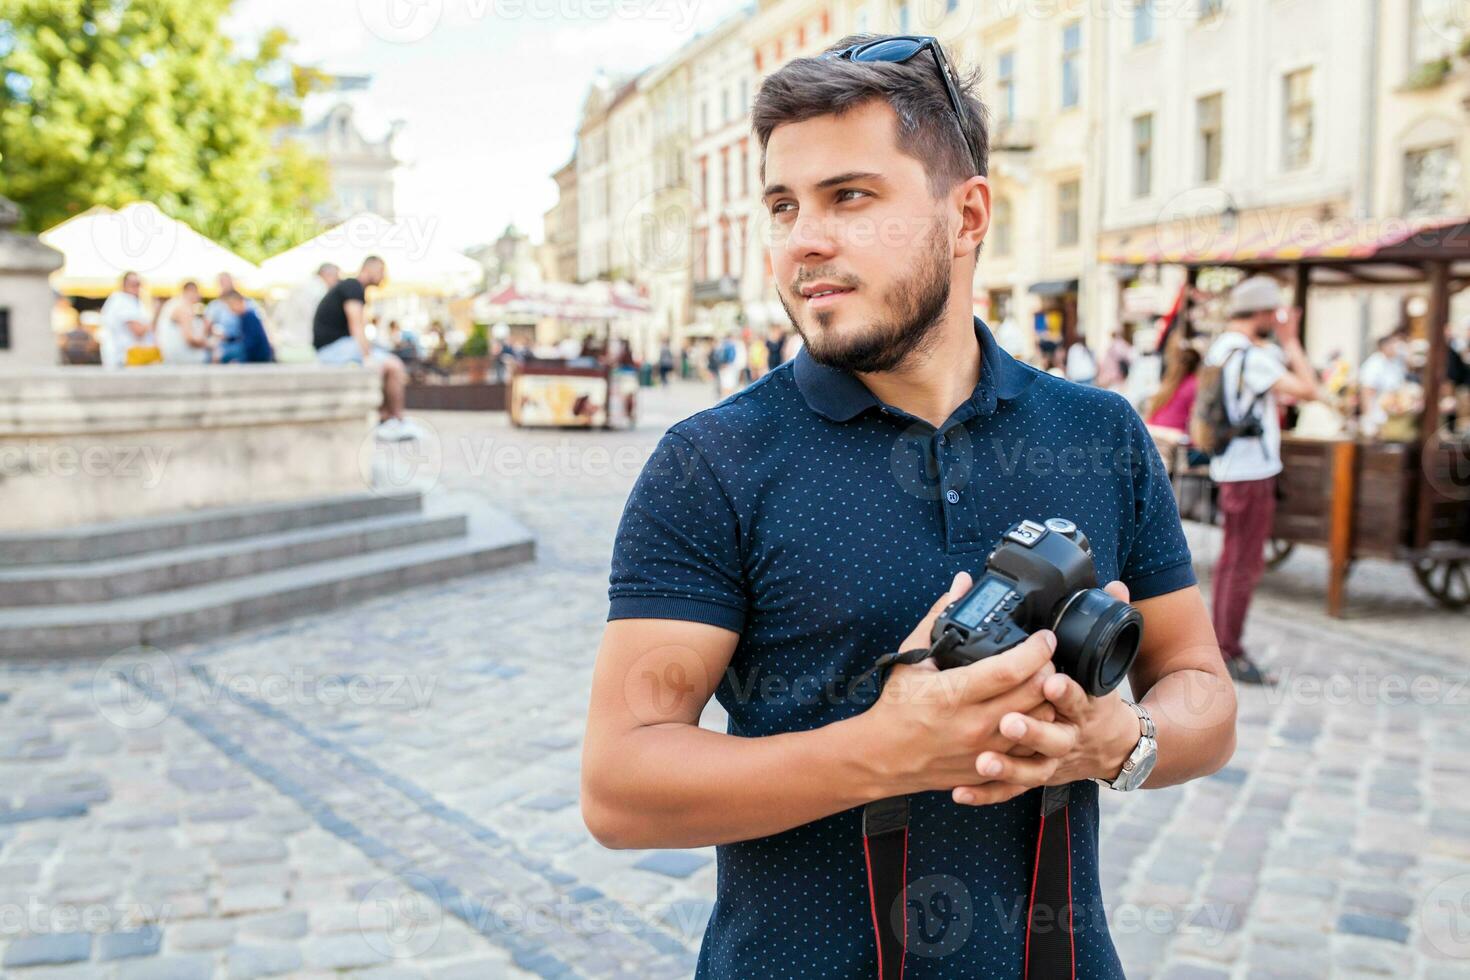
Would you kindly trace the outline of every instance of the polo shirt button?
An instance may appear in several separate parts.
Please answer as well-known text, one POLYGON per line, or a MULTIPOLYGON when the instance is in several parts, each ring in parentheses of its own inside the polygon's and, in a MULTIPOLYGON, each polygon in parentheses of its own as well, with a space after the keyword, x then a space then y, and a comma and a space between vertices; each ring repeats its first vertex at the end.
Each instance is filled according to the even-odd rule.
POLYGON ((960 499, 960 495, 958 491, 954 489, 949 489, 946 494, 946 500, 952 505, 958 504, 960 499))
POLYGON ((940 446, 947 446, 949 441, 947 435, 941 434, 938 441, 940 446))

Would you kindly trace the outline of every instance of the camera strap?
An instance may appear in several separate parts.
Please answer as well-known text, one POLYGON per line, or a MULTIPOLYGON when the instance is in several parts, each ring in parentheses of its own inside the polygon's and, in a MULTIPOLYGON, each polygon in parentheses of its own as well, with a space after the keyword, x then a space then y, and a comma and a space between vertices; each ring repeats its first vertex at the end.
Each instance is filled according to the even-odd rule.
MULTIPOLYGON (((1070 833, 1068 813, 1069 786, 1045 787, 1041 795, 1041 816, 1028 901, 1027 928, 1023 968, 1024 980, 1056 980, 1076 977, 1074 923, 1072 912, 1070 833)), ((907 857, 910 808, 908 797, 894 797, 865 805, 862 826, 871 912, 878 954, 878 980, 902 980, 907 939, 907 857)))

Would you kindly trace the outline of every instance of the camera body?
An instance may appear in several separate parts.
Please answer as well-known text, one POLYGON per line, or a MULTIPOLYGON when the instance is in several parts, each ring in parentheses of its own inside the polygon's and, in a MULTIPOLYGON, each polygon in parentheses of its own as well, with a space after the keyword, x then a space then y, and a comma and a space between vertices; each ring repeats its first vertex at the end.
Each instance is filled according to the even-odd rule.
POLYGON ((992 552, 970 591, 947 607, 936 620, 931 636, 933 658, 941 669, 966 665, 1011 649, 1039 629, 1052 629, 1058 639, 1053 661, 1058 671, 1071 675, 1091 696, 1102 696, 1117 687, 1136 658, 1142 636, 1142 618, 1136 609, 1099 589, 1090 544, 1073 522, 1057 517, 1039 523, 1025 519, 1009 529, 992 552))

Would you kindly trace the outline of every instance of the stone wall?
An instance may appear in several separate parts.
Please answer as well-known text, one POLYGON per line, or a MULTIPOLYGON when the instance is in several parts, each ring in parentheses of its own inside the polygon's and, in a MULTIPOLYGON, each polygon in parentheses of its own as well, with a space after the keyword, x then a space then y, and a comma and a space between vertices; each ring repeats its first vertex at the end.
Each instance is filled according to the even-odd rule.
POLYGON ((369 490, 373 415, 381 397, 376 373, 359 368, 324 368, 313 365, 230 365, 200 367, 152 367, 117 370, 88 367, 46 368, 21 371, 0 367, 0 531, 35 530, 168 513, 186 509, 330 496, 369 490))

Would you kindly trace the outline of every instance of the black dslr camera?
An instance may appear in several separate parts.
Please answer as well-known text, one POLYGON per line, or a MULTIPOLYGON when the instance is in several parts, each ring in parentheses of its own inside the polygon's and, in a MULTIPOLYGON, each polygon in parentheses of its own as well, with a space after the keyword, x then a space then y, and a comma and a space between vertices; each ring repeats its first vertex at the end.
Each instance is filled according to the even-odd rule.
POLYGON ((1010 529, 987 559, 986 568, 968 593, 945 609, 933 626, 931 654, 941 670, 969 664, 1013 648, 1038 629, 1052 629, 1058 638, 1053 660, 1056 669, 1077 681, 1089 695, 1101 696, 1119 685, 1138 654, 1144 621, 1137 610, 1099 589, 1089 541, 1073 522, 1054 517, 1041 524, 1025 519, 1010 529))

